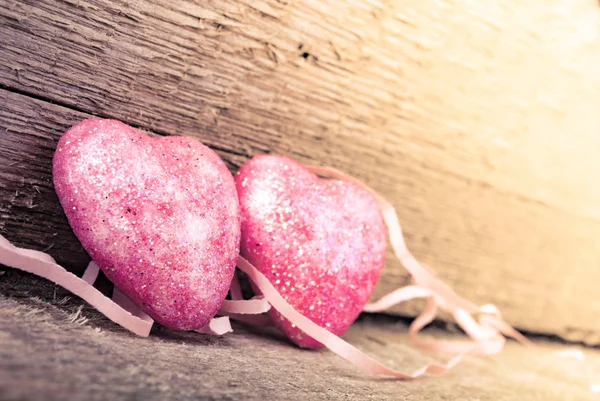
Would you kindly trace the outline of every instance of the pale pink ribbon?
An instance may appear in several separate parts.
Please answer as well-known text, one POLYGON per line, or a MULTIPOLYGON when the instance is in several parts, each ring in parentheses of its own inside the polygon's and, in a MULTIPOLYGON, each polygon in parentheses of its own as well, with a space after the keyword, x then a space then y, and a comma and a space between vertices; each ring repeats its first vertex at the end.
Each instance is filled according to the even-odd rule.
MULTIPOLYGON (((131 301, 115 287, 112 300, 104 295, 93 286, 99 272, 98 266, 93 262, 89 264, 81 279, 57 264, 51 256, 43 252, 17 247, 11 244, 7 239, 0 235, 0 264, 31 273, 47 279, 66 289, 87 302, 108 318, 128 330, 142 337, 148 337, 154 320, 131 301)), ((241 316, 248 314, 261 314, 269 310, 270 306, 267 301, 258 296, 251 300, 224 301, 218 314, 224 315, 241 316)), ((213 318, 208 325, 197 330, 197 332, 216 335, 222 335, 232 331, 228 316, 213 318)))
MULTIPOLYGON (((531 344, 525 337, 501 320, 499 312, 495 306, 491 305, 478 306, 460 297, 444 283, 436 277, 433 270, 420 264, 409 251, 406 246, 396 212, 392 205, 373 190, 354 178, 332 168, 315 166, 304 166, 314 174, 327 175, 351 182, 370 192, 377 201, 387 228, 389 240, 396 255, 411 274, 416 284, 401 288, 389 294, 378 301, 364 307, 364 312, 376 312, 384 310, 400 302, 418 298, 427 298, 427 307, 411 324, 409 328, 410 339, 415 345, 431 350, 458 354, 446 364, 429 364, 410 374, 395 370, 385 366, 298 312, 283 298, 267 278, 256 268, 243 257, 238 257, 238 268, 245 272, 260 291, 264 297, 280 314, 308 335, 321 343, 338 355, 369 373, 388 375, 404 379, 413 379, 426 373, 442 373, 456 365, 466 354, 473 353, 496 354, 502 350, 505 340, 502 334, 512 337, 525 344, 531 344), (451 313, 459 325, 475 341, 467 342, 424 340, 418 336, 419 331, 435 319, 438 306, 451 313), (479 322, 473 318, 473 314, 479 314, 479 322)), ((240 288, 235 276, 233 286, 240 288)), ((242 294, 237 289, 232 294, 242 294)))
POLYGON ((411 340, 417 345, 430 350, 453 353, 480 352, 486 354, 496 354, 502 350, 505 340, 502 334, 515 339, 524 344, 531 345, 530 341, 500 318, 500 313, 496 307, 488 304, 480 307, 459 296, 436 276, 432 269, 421 265, 415 257, 411 254, 406 245, 395 209, 391 204, 375 191, 358 180, 334 168, 315 166, 304 166, 312 173, 336 178, 347 181, 359 186, 372 194, 377 201, 388 230, 388 237, 394 253, 411 274, 416 285, 406 286, 391 293, 374 303, 365 305, 364 312, 375 312, 382 311, 398 303, 417 298, 428 298, 427 308, 414 320, 409 329, 411 340), (431 341, 421 340, 417 335, 419 331, 433 320, 437 313, 437 307, 441 307, 452 315, 461 328, 475 341, 471 343, 431 341), (479 322, 475 320, 472 315, 479 315, 479 322))
POLYGON ((309 319, 294 309, 279 293, 271 283, 261 272, 245 259, 241 255, 238 259, 238 266, 253 282, 273 307, 283 316, 308 335, 321 343, 338 355, 363 369, 366 373, 392 376, 403 379, 414 379, 426 373, 442 373, 451 368, 461 359, 462 355, 453 358, 446 364, 429 364, 417 370, 411 374, 391 369, 377 361, 358 349, 309 319))
POLYGON ((96 267, 91 266, 92 271, 84 276, 86 280, 80 278, 58 265, 51 256, 42 252, 20 248, 13 245, 5 238, 0 235, 0 263, 10 267, 25 271, 47 279, 63 287, 84 300, 110 319, 133 333, 144 337, 148 336, 153 323, 152 319, 146 315, 141 318, 133 315, 115 302, 105 296, 87 281, 97 275, 96 267))

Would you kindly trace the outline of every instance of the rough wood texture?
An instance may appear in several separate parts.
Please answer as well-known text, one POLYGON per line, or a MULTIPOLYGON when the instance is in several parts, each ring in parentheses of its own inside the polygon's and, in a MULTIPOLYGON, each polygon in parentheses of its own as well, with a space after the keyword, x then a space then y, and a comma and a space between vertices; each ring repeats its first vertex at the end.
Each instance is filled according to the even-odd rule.
MULTIPOLYGON (((218 150, 233 170, 252 155, 269 152, 289 155, 301 161, 332 165, 359 177, 395 203, 412 250, 461 293, 479 303, 495 302, 510 322, 525 330, 557 334, 571 340, 600 343, 600 331, 597 262, 600 252, 600 187, 594 183, 600 140, 597 108, 600 101, 600 17, 596 0, 556 0, 539 2, 451 1, 269 1, 222 0, 216 1, 3 0, 0 9, 0 84, 3 88, 66 106, 61 108, 6 92, 0 93, 1 232, 14 241, 49 251, 74 269, 87 259, 69 231, 50 186, 50 157, 59 132, 83 114, 68 109, 114 118, 162 134, 189 134, 218 150)), ((406 283, 405 271, 390 257, 376 295, 406 283)), ((415 313, 413 304, 397 308, 402 313, 415 313)))
MULTIPOLYGON (((0 399, 25 401, 62 400, 400 400, 530 401, 598 400, 590 390, 589 383, 597 380, 600 373, 600 350, 585 350, 586 362, 558 358, 554 353, 560 346, 543 342, 538 349, 526 349, 512 342, 501 355, 493 358, 468 358, 446 375, 407 382, 366 376, 331 353, 301 350, 268 331, 252 331, 241 326, 233 333, 220 338, 161 330, 144 339, 126 333, 74 299, 66 300, 64 291, 55 292, 53 286, 34 277, 4 277, 16 273, 9 270, 0 280, 0 399)), ((388 363, 411 371, 430 359, 407 345, 405 324, 364 319, 353 326, 345 336, 347 340, 388 363)), ((454 337, 439 330, 427 330, 428 335, 454 337)))

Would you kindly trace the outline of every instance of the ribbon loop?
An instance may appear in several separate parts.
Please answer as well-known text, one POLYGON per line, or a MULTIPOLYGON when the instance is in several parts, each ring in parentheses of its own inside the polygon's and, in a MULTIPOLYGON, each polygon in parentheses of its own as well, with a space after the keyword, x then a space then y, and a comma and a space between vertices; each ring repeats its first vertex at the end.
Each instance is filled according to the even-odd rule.
POLYGON ((396 211, 392 205, 374 190, 353 177, 333 168, 317 166, 304 166, 310 171, 316 174, 328 176, 350 182, 359 186, 373 195, 379 205, 381 213, 388 230, 388 239, 396 256, 413 277, 414 285, 401 288, 385 296, 377 302, 365 305, 364 312, 375 312, 384 310, 400 302, 429 293, 431 297, 427 308, 411 325, 411 337, 414 343, 425 348, 448 352, 463 352, 467 349, 471 352, 477 350, 487 354, 500 352, 505 340, 502 334, 511 337, 524 344, 531 345, 530 341, 501 319, 500 312, 494 305, 488 304, 480 307, 456 294, 453 290, 438 278, 434 270, 428 266, 423 265, 411 254, 406 245, 396 211), (417 332, 433 320, 437 313, 436 305, 452 314, 456 321, 476 343, 469 345, 440 342, 435 344, 418 339, 417 332), (478 323, 471 317, 475 314, 481 314, 478 323))
POLYGON ((146 313, 140 317, 134 315, 104 295, 90 284, 87 280, 94 281, 96 274, 94 265, 88 266, 89 272, 85 280, 76 276, 57 264, 51 256, 38 251, 34 251, 14 246, 7 239, 0 235, 0 263, 13 268, 28 272, 47 279, 66 289, 86 301, 111 320, 137 335, 144 337, 149 336, 153 321, 146 313))
POLYGON ((278 312, 308 335, 323 344, 333 352, 369 373, 377 375, 387 375, 402 379, 414 379, 426 373, 433 373, 438 374, 443 373, 455 365, 460 360, 461 356, 456 357, 446 364, 429 364, 411 374, 392 369, 380 363, 334 334, 325 329, 295 310, 279 293, 267 278, 255 267, 240 255, 238 259, 238 266, 253 282, 269 302, 278 312))

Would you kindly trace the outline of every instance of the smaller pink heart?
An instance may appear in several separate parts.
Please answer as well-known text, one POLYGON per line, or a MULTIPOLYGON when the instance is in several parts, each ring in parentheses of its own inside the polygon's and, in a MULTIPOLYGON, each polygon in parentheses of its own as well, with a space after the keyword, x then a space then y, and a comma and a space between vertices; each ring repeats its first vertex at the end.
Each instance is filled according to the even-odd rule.
MULTIPOLYGON (((376 201, 369 192, 352 183, 319 178, 291 159, 279 156, 257 156, 243 166, 235 178, 241 208, 242 224, 241 254, 260 270, 295 309, 319 325, 339 336, 356 320, 371 295, 384 263, 386 240, 385 226, 376 201)), ((308 336, 272 309, 270 313, 275 325, 295 343, 303 347, 314 348, 322 345, 308 336)))
POLYGON ((139 307, 161 324, 172 329, 189 330, 202 328, 217 313, 229 289, 238 255, 240 232, 239 204, 233 178, 223 162, 215 152, 194 139, 174 136, 152 138, 118 121, 101 119, 88 119, 70 128, 60 139, 54 158, 53 175, 55 188, 72 228, 86 250, 111 281, 139 307))

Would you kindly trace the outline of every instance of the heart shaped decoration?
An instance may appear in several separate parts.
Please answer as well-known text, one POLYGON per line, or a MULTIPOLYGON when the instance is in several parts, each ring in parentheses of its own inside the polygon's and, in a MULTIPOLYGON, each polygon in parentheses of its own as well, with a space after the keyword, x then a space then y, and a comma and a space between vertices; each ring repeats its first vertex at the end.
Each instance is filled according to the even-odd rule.
POLYGON ((198 329, 206 325, 219 309, 229 289, 239 249, 240 229, 239 205, 233 177, 215 152, 194 139, 174 136, 152 138, 118 121, 101 119, 90 119, 73 126, 62 136, 54 156, 53 177, 56 191, 73 230, 92 258, 121 292, 154 319, 166 327, 181 330, 198 329))
MULTIPOLYGON (((356 320, 371 295, 384 263, 386 243, 386 230, 376 201, 370 193, 354 184, 344 181, 320 179, 293 160, 279 156, 258 156, 246 163, 235 178, 241 208, 242 224, 241 254, 260 270, 295 309, 319 325, 339 336, 356 320)), ((275 325, 295 343, 302 347, 316 348, 322 345, 306 335, 273 309, 269 312, 275 325)))

